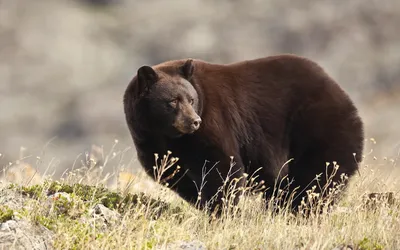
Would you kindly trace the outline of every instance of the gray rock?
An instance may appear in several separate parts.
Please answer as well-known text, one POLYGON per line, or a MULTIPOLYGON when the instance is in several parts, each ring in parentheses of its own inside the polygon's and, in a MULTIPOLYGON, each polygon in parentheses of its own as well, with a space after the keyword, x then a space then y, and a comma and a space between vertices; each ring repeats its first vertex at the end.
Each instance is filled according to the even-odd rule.
POLYGON ((354 248, 352 246, 348 245, 342 245, 338 246, 332 249, 333 250, 353 250, 354 248))
POLYGON ((13 210, 19 210, 26 207, 26 203, 32 198, 24 197, 19 193, 13 190, 7 189, 0 189, 0 204, 8 207, 13 210))
POLYGON ((194 250, 205 250, 207 249, 204 243, 200 241, 196 240, 194 241, 178 241, 167 245, 166 247, 158 248, 156 249, 162 250, 160 249, 173 250, 177 249, 194 250))
POLYGON ((103 219, 105 223, 110 224, 114 223, 120 220, 121 219, 121 215, 117 212, 110 209, 101 204, 96 204, 98 205, 95 205, 90 213, 92 217, 97 218, 99 217, 103 219))
MULTIPOLYGON (((0 249, 34 249, 36 250, 53 249, 51 243, 51 237, 53 233, 45 227, 41 225, 35 225, 26 220, 18 218, 19 216, 14 212, 13 219, 4 222, 0 224, 0 249)), ((19 210, 30 205, 27 204, 32 199, 22 195, 13 190, 7 189, 0 189, 0 204, 8 207, 13 210, 19 210)))
POLYGON ((116 223, 120 222, 122 217, 119 213, 108 208, 101 204, 96 204, 89 212, 87 216, 81 217, 80 220, 83 223, 88 224, 93 227, 95 227, 101 231, 105 231, 110 228, 110 226, 116 225, 116 223))
POLYGON ((27 249, 42 250, 53 249, 51 242, 51 237, 53 233, 42 225, 34 225, 24 220, 10 220, 0 224, 0 249, 27 249))

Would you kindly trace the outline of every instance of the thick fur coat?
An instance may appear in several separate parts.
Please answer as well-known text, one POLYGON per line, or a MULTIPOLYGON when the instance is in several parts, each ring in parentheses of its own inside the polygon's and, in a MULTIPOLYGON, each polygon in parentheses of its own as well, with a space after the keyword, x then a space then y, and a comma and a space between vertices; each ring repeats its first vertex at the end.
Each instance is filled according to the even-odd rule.
MULTIPOLYGON (((332 180, 336 182, 341 179, 340 174, 346 174, 349 178, 356 172, 363 153, 363 124, 355 106, 349 97, 343 90, 319 65, 308 59, 292 55, 279 55, 224 65, 189 59, 170 61, 153 66, 142 66, 129 84, 124 95, 124 107, 127 123, 141 163, 152 177, 155 163, 154 154, 165 155, 169 149, 173 156, 179 158, 177 163, 181 168, 168 182, 171 189, 178 193, 184 199, 192 203, 199 202, 202 207, 215 195, 228 175, 230 180, 237 178, 237 187, 243 187, 246 182, 244 172, 250 175, 258 169, 258 182, 263 180, 267 189, 265 192, 267 198, 272 196, 275 183, 287 184, 283 179, 290 181, 290 192, 297 188, 297 192, 293 197, 293 207, 296 208, 300 203, 306 189, 316 184, 316 192, 321 192, 321 188, 326 182, 326 173, 331 174, 334 168, 333 162, 340 166, 332 180), (321 174, 319 186, 314 180, 317 174, 321 174)), ((221 204, 221 191, 212 204, 211 209, 221 204)), ((164 175, 171 176, 172 169, 164 175)), ((233 200, 238 203, 238 195, 233 200)))

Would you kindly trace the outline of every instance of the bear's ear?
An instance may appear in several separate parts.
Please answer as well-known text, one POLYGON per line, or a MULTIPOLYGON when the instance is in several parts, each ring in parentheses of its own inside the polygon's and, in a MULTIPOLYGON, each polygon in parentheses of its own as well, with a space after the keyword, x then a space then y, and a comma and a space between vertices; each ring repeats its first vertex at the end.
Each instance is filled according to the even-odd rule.
POLYGON ((138 96, 151 87, 158 79, 157 73, 149 66, 143 66, 139 68, 137 72, 137 82, 138 80, 137 96, 138 96))
POLYGON ((190 80, 193 74, 194 68, 193 61, 192 59, 188 59, 180 68, 180 72, 183 76, 185 78, 188 80, 190 80))

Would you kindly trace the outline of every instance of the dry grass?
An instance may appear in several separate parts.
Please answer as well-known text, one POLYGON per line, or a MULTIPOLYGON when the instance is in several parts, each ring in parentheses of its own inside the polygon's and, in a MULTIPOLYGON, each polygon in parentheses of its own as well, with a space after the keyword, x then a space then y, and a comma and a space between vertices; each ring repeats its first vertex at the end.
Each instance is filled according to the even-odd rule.
MULTIPOLYGON (((400 244, 400 227, 399 178, 395 168, 398 159, 383 159, 387 166, 383 169, 377 165, 365 165, 369 160, 367 155, 360 169, 360 173, 351 179, 350 186, 340 203, 328 214, 312 216, 308 219, 292 215, 284 210, 277 213, 265 208, 260 195, 244 196, 239 205, 240 212, 235 210, 225 214, 222 219, 210 220, 209 216, 189 205, 165 187, 154 183, 142 173, 130 174, 126 172, 116 171, 115 176, 119 176, 118 181, 114 187, 120 195, 143 191, 151 198, 160 199, 171 205, 162 213, 145 203, 137 202, 123 213, 118 223, 108 224, 106 229, 86 222, 87 214, 93 204, 97 202, 94 195, 92 201, 83 199, 77 192, 68 203, 68 212, 61 215, 54 212, 54 206, 47 207, 42 204, 47 197, 39 197, 31 202, 29 208, 19 214, 49 227, 55 232, 54 244, 57 249, 176 249, 171 244, 180 241, 202 241, 207 249, 331 249, 342 246, 349 245, 356 249, 396 249, 400 244), (389 200, 379 200, 367 207, 364 195, 372 192, 393 192, 393 197, 389 200)), ((75 169, 75 170, 65 175, 59 184, 89 183, 96 186, 107 183, 106 178, 110 178, 92 167, 75 169), (97 177, 93 178, 94 172, 97 177), (102 179, 97 176, 106 177, 102 179)), ((172 162, 166 159, 159 167, 164 168, 172 162)), ((376 162, 372 156, 371 162, 376 162)))

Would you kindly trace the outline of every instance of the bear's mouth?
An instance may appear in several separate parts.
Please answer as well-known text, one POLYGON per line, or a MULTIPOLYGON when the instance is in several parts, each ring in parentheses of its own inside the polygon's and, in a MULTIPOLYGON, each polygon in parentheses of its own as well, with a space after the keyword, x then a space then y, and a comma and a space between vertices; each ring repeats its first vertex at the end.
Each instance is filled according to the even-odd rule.
POLYGON ((169 137, 173 138, 177 138, 181 137, 186 133, 183 133, 180 131, 176 129, 175 129, 169 133, 168 134, 169 137))
POLYGON ((198 130, 196 129, 190 129, 183 131, 176 128, 174 128, 173 131, 170 132, 169 135, 171 138, 179 138, 185 135, 187 135, 195 133, 198 130))
POLYGON ((183 131, 182 130, 178 130, 178 134, 179 133, 183 135, 187 134, 191 134, 195 133, 198 129, 195 129, 189 128, 183 131))

